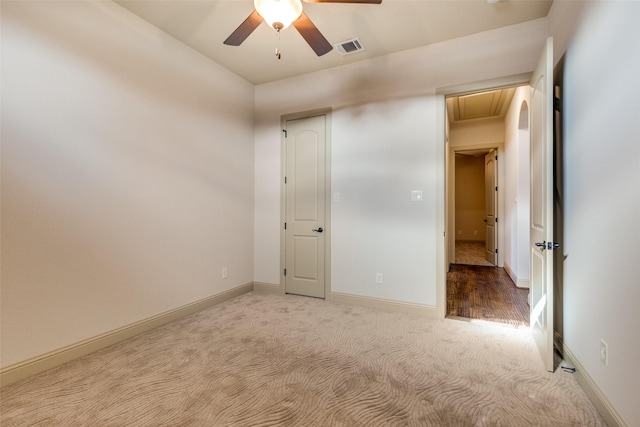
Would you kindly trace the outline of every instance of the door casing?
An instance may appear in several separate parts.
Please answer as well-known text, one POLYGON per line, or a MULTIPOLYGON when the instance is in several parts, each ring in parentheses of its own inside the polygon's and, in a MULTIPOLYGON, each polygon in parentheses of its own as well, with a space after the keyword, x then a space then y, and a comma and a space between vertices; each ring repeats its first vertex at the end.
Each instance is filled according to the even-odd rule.
MULTIPOLYGON (((453 147, 449 146, 449 161, 446 167, 448 172, 445 180, 448 193, 448 206, 446 206, 446 231, 445 235, 447 256, 447 263, 445 272, 449 270, 450 263, 454 261, 455 251, 455 179, 455 153, 459 151, 481 150, 485 149, 489 150, 494 149, 499 159, 497 163, 498 167, 497 182, 498 180, 498 191, 496 196, 498 200, 497 218, 498 216, 497 229, 498 237, 496 241, 496 245, 498 252, 496 259, 496 266, 503 267, 504 263, 504 253, 500 249, 504 247, 504 222, 499 219, 504 217, 504 201, 502 196, 503 186, 499 184, 505 181, 504 172, 504 162, 500 161, 504 156, 504 143, 488 143, 486 144, 478 144, 453 147)), ((446 295, 446 277, 444 290, 446 295)))
POLYGON ((499 219, 497 205, 498 207, 498 190, 503 187, 502 181, 499 183, 497 175, 498 164, 499 166, 497 150, 491 150, 485 157, 485 199, 486 203, 485 208, 485 224, 486 222, 485 244, 486 252, 485 257, 487 261, 495 265, 498 265, 497 259, 499 254, 504 252, 499 250, 498 239, 497 226, 501 224, 498 220, 499 219))
MULTIPOLYGON (((318 109, 284 115, 281 116, 281 130, 285 130, 287 121, 307 118, 316 116, 325 115, 325 126, 325 211, 324 240, 325 238, 324 251, 325 258, 324 267, 324 276, 325 280, 324 289, 325 300, 329 296, 331 288, 331 172, 331 108, 318 109)), ((280 216, 280 282, 278 292, 283 295, 286 293, 284 272, 286 263, 286 238, 284 226, 286 219, 286 193, 285 180, 287 163, 286 152, 286 139, 283 131, 281 131, 281 167, 280 178, 281 184, 280 193, 281 197, 280 216)))

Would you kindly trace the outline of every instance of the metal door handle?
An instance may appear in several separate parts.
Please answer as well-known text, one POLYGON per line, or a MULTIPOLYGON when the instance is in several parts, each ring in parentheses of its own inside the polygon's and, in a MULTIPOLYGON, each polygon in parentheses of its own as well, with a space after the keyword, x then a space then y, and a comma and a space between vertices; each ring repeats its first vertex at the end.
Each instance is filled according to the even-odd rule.
POLYGON ((322 227, 320 227, 316 229, 312 229, 313 232, 322 233, 324 231, 322 227))
POLYGON ((542 248, 543 250, 546 249, 550 250, 559 248, 560 246, 560 244, 559 243, 555 243, 543 241, 543 242, 540 243, 540 242, 535 243, 535 246, 542 248))

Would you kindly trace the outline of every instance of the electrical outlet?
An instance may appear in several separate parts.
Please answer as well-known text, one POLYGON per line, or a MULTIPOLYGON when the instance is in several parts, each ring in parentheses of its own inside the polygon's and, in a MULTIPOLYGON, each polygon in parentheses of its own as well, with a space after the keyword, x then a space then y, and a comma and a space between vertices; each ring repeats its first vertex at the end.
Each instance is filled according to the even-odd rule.
POLYGON ((228 271, 226 267, 224 268, 222 268, 221 274, 221 278, 223 279, 227 279, 228 277, 228 271))
POLYGON ((375 280, 376 284, 382 284, 383 282, 383 273, 376 273, 375 280))
POLYGON ((607 343, 603 340, 601 340, 600 345, 600 359, 603 364, 608 367, 608 347, 607 343))

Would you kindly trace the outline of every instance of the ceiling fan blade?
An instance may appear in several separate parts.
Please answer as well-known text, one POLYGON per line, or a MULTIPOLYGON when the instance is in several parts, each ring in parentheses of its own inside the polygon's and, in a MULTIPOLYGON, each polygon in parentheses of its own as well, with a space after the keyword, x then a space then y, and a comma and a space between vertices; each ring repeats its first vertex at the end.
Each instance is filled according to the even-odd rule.
POLYGON ((333 49, 332 45, 330 44, 318 29, 303 11, 301 16, 292 24, 307 42, 317 55, 321 56, 327 53, 333 49))
POLYGON ((248 18, 226 39, 223 43, 227 45, 238 46, 243 43, 243 42, 263 21, 262 15, 261 17, 255 9, 248 18))
POLYGON ((304 0, 305 2, 310 3, 321 3, 325 2, 330 3, 344 3, 365 4, 381 4, 383 0, 304 0))

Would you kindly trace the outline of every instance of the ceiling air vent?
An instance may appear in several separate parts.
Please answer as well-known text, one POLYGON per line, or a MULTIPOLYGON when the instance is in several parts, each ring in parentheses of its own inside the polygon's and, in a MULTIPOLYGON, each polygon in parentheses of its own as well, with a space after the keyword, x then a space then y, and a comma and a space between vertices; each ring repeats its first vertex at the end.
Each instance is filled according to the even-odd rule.
POLYGON ((343 56, 355 53, 361 51, 365 49, 362 43, 358 37, 353 39, 338 43, 334 45, 337 49, 343 56))

